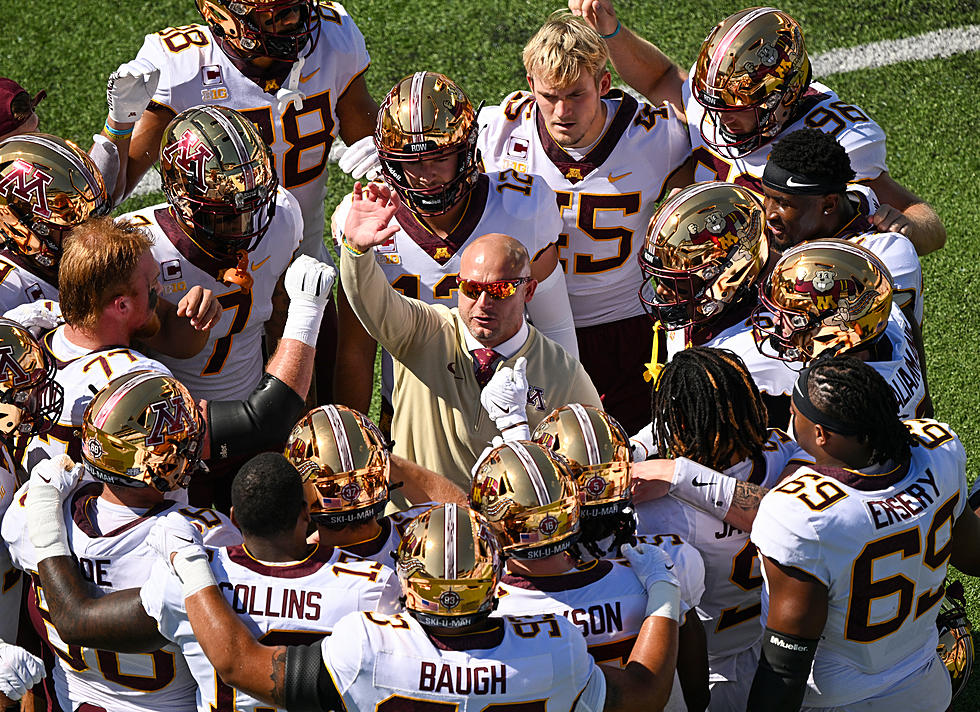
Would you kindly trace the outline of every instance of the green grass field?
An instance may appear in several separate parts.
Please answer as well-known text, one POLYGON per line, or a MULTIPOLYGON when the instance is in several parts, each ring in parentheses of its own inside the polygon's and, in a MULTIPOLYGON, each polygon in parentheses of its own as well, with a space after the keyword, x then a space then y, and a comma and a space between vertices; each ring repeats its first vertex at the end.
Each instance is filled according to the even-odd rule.
MULTIPOLYGON (((882 125, 888 137, 889 168, 893 176, 932 204, 945 222, 949 234, 947 248, 923 259, 926 300, 925 336, 930 383, 938 418, 951 424, 967 446, 969 481, 977 477, 980 451, 980 332, 977 322, 980 253, 980 141, 976 132, 980 55, 975 52, 950 58, 907 63, 821 78, 847 102, 857 104, 882 125)), ((59 4, 30 0, 1 0, 0 5, 0 75, 14 77, 33 92, 45 88, 49 97, 40 107, 42 129, 87 145, 105 117, 105 80, 112 69, 135 56, 145 34, 169 26, 199 21, 192 0, 160 0, 129 5, 83 0, 59 4)), ((346 5, 364 33, 373 59, 367 85, 379 100, 400 77, 421 69, 444 72, 459 82, 473 100, 493 103, 525 83, 519 52, 530 35, 559 3, 539 0, 498 0, 490 4, 473 0, 351 0, 346 5)), ((881 40, 907 37, 932 30, 980 24, 980 5, 973 0, 853 0, 849 3, 793 0, 781 6, 802 23, 811 54, 881 40)), ((717 0, 658 2, 620 1, 620 17, 686 68, 692 63, 699 45, 711 24, 743 6, 717 0)), ((980 671, 953 709, 980 710, 980 671)), ((349 190, 351 181, 334 169, 330 179, 329 209, 349 190)), ((980 624, 980 587, 967 581, 971 617, 980 624)), ((141 205, 159 201, 160 195, 140 198, 141 205)))

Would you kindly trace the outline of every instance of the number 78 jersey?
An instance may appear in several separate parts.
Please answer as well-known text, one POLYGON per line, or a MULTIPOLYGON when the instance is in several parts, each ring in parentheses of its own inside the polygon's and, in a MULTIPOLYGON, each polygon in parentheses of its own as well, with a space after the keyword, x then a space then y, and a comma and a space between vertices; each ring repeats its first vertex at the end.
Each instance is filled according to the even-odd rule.
POLYGON ((509 170, 541 176, 555 192, 564 225, 558 242, 560 263, 566 274, 566 282, 575 324, 578 328, 621 320, 644 313, 637 291, 643 280, 636 259, 651 217, 671 175, 690 156, 690 144, 684 124, 674 114, 669 105, 657 107, 642 103, 616 89, 604 97, 607 125, 597 142, 580 160, 554 142, 538 112, 532 94, 519 91, 507 97, 501 106, 487 108, 479 115, 482 128, 478 141, 486 171, 509 170))
MULTIPOLYGON (((933 420, 905 421, 918 442, 909 463, 872 476, 850 469, 806 466, 764 496, 750 538, 762 555, 781 564, 801 569, 828 587, 828 618, 815 657, 804 706, 836 707, 872 697, 896 684, 935 658, 937 639, 936 618, 944 592, 944 580, 951 552, 952 528, 966 505, 965 451, 959 439, 946 425, 933 420)), ((763 596, 763 617, 769 601, 763 596)))

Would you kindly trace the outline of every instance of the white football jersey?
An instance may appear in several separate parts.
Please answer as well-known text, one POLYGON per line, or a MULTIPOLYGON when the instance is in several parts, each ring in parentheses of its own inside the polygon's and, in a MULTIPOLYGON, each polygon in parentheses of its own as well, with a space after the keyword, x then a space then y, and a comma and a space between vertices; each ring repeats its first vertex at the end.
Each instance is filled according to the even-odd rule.
POLYGON ((912 303, 916 321, 921 325, 923 316, 922 275, 920 260, 911 241, 900 233, 876 231, 870 219, 880 206, 880 202, 873 190, 863 185, 853 184, 848 187, 847 194, 857 211, 853 219, 832 236, 849 240, 870 250, 885 264, 891 274, 894 289, 893 300, 903 309, 912 303))
MULTIPOLYGON (((704 590, 698 609, 706 632, 710 671, 714 680, 728 679, 722 658, 733 656, 757 643, 763 634, 759 622, 762 580, 755 548, 749 540, 749 535, 702 511, 669 496, 637 504, 638 530, 644 534, 673 534, 693 545, 701 554, 704 567, 704 590)), ((727 475, 767 488, 776 484, 781 472, 791 463, 806 464, 814 461, 786 433, 772 428, 760 458, 745 460, 724 471, 727 475)))
MULTIPOLYGON (((887 170, 885 136, 883 130, 858 107, 844 103, 832 90, 818 82, 812 82, 800 101, 801 118, 783 128, 780 134, 787 134, 803 128, 812 128, 833 134, 848 155, 857 180, 862 181, 873 180, 887 170)), ((716 149, 706 144, 702 136, 702 127, 707 135, 721 144, 726 141, 715 137, 715 129, 703 108, 692 96, 689 79, 684 82, 682 90, 695 167, 695 182, 720 180, 746 186, 761 196, 762 190, 761 178, 772 146, 779 140, 779 135, 747 154, 729 156, 727 151, 716 149)))
POLYGON ((348 615, 334 627, 334 634, 321 643, 323 661, 348 710, 394 710, 418 708, 429 702, 464 712, 515 707, 527 710, 572 710, 592 674, 603 674, 596 668, 578 628, 562 617, 553 615, 491 618, 497 626, 488 633, 432 638, 410 614, 381 615, 368 612, 348 615))
MULTIPOLYGON (((196 685, 178 648, 172 644, 147 654, 126 654, 66 645, 50 623, 43 591, 36 576, 37 565, 34 549, 27 534, 25 500, 28 485, 24 485, 4 518, 2 531, 15 564, 34 578, 32 621, 43 621, 42 638, 56 655, 58 664, 53 673, 55 689, 62 709, 70 710, 85 702, 111 710, 139 712, 149 709, 194 711, 196 685)), ((64 509, 69 544, 84 577, 104 592, 123 590, 144 585, 159 555, 144 543, 157 518, 177 510, 203 531, 205 543, 212 546, 240 544, 241 534, 226 516, 213 510, 187 507, 168 499, 140 514, 131 508, 111 504, 99 498, 103 486, 98 483, 84 483, 65 500, 64 509)))
MULTIPOLYGON (((16 642, 19 621, 22 586, 21 573, 14 565, 4 541, 0 537, 0 641, 11 643, 16 642)), ((0 496, 0 522, 2 522, 3 516, 12 503, 17 489, 16 467, 6 447, 0 442, 0 496)))
POLYGON ((905 419, 915 418, 922 415, 921 411, 926 395, 926 389, 918 350, 916 349, 911 326, 898 306, 893 303, 884 334, 874 349, 874 359, 866 362, 883 376, 891 388, 898 402, 900 418, 905 419))
POLYGON ((437 504, 430 502, 412 506, 405 510, 382 517, 380 521, 380 531, 374 538, 361 542, 340 547, 346 552, 360 558, 374 561, 389 567, 393 566, 395 553, 401 541, 402 535, 409 522, 416 516, 437 504))
POLYGON ((153 353, 188 389, 195 400, 238 400, 247 398, 262 377, 264 368, 262 345, 266 322, 273 313, 272 296, 279 279, 289 264, 302 239, 302 216, 296 199, 281 187, 276 194, 276 211, 267 233, 256 248, 248 254, 249 272, 254 282, 250 290, 243 290, 240 285, 222 282, 216 277, 221 267, 191 241, 172 216, 168 204, 156 205, 120 217, 143 227, 153 238, 152 254, 160 266, 161 297, 175 304, 195 285, 212 290, 223 309, 220 320, 210 331, 207 344, 197 355, 188 359, 179 359, 153 353))
POLYGON ((28 267, 29 263, 18 255, 4 249, 0 253, 0 315, 18 306, 40 300, 47 299, 57 301, 59 296, 57 288, 32 272, 28 267))
POLYGON ((40 460, 66 453, 75 462, 80 461, 81 443, 79 432, 84 411, 96 393, 112 379, 136 370, 150 370, 172 375, 165 365, 130 348, 122 347, 110 347, 94 351, 77 345, 68 340, 64 333, 65 327, 61 326, 45 335, 41 342, 43 347, 54 359, 57 369, 55 380, 64 388, 64 406, 57 420, 46 433, 36 436, 29 441, 22 463, 29 472, 40 460))
POLYGON ((509 95, 500 106, 487 108, 479 114, 482 127, 478 142, 486 170, 538 175, 555 191, 563 224, 558 246, 576 328, 608 323, 642 314, 644 310, 637 293, 643 278, 636 261, 649 221, 672 173, 690 156, 690 143, 683 124, 667 104, 657 107, 638 101, 616 89, 604 96, 608 124, 600 138, 581 160, 577 160, 553 140, 539 115, 532 94, 522 91, 509 95))
MULTIPOLYGON (((446 240, 436 237, 407 208, 402 207, 388 224, 397 223, 401 229, 385 243, 374 247, 375 257, 390 284, 404 295, 431 304, 441 304, 449 308, 457 306, 458 294, 457 278, 462 251, 478 237, 492 233, 500 233, 514 237, 526 247, 532 261, 557 240, 562 229, 562 221, 556 206, 556 195, 541 177, 508 171, 482 174, 467 198, 467 206, 458 224, 446 240)), ((331 220, 336 245, 352 203, 349 194, 337 208, 331 220)), ((390 354, 383 352, 383 394, 390 397, 392 385, 392 368, 390 354)))
MULTIPOLYGON (((398 601, 401 589, 394 571, 375 562, 352 557, 337 549, 318 547, 302 561, 272 564, 255 560, 243 545, 214 550, 211 567, 219 587, 232 607, 258 640, 269 645, 304 645, 313 643, 332 632, 334 625, 346 614, 360 611, 397 612, 401 607, 398 601)), ((143 609, 157 621, 161 634, 178 645, 198 686, 198 712, 251 712, 274 709, 223 683, 219 678, 196 638, 187 616, 180 582, 172 575, 166 563, 158 558, 152 572, 140 592, 143 609)))
POLYGON ((261 86, 244 75, 220 48, 208 27, 199 24, 171 27, 147 36, 137 56, 161 69, 160 80, 152 101, 177 113, 200 104, 221 105, 240 111, 257 125, 263 137, 273 150, 280 184, 294 194, 301 206, 304 219, 304 239, 300 252, 330 262, 330 256, 323 244, 326 171, 330 147, 338 131, 337 102, 352 82, 367 69, 370 60, 362 34, 340 3, 322 0, 317 5, 320 16, 319 40, 312 54, 303 61, 297 88, 304 96, 301 110, 292 102, 280 112, 276 95, 279 83, 271 81, 261 86))
MULTIPOLYGON (((775 357, 775 353, 767 343, 757 341, 752 330, 751 309, 736 305, 731 315, 723 315, 728 326, 719 325, 717 332, 708 334, 707 338, 695 345, 730 350, 741 358, 759 390, 771 396, 790 395, 798 375, 799 364, 792 365, 775 357)), ((675 354, 693 345, 690 340, 688 329, 675 329, 665 332, 667 361, 671 360, 675 354)), ((759 318, 766 319, 766 314, 762 313, 759 318)))
POLYGON ((828 587, 828 616, 815 657, 804 706, 839 707, 883 693, 935 658, 937 641, 936 618, 942 598, 953 527, 966 505, 965 449, 955 434, 944 424, 931 420, 914 420, 907 423, 919 442, 908 463, 870 474, 839 468, 806 466, 764 496, 750 538, 764 557, 810 574, 828 587))

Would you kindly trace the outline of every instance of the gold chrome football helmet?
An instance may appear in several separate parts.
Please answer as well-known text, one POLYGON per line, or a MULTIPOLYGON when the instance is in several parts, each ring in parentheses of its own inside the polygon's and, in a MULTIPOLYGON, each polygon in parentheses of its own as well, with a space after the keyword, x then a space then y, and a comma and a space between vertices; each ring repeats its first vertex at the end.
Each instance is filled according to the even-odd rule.
POLYGON ((472 625, 490 614, 496 607, 496 589, 502 574, 502 558, 500 545, 486 519, 470 508, 452 503, 433 506, 409 522, 398 546, 395 567, 405 595, 405 607, 422 625, 457 628, 472 625))
POLYGON ((28 330, 15 321, 0 318, 0 439, 16 434, 30 437, 46 432, 57 419, 63 408, 63 390, 61 385, 55 381, 55 364, 28 330))
POLYGON ((199 465, 205 426, 194 399, 183 385, 173 377, 156 371, 137 370, 113 379, 100 390, 91 401, 83 414, 81 455, 88 472, 96 479, 112 485, 139 487, 152 486, 162 493, 187 487, 192 474, 199 465))
POLYGON ((470 505, 486 517, 498 535, 505 554, 526 559, 540 559, 566 551, 574 544, 579 532, 579 513, 581 499, 568 464, 563 458, 542 445, 529 441, 513 441, 495 448, 479 463, 471 485, 470 505))
POLYGON ((259 57, 267 57, 287 62, 295 62, 305 47, 305 56, 310 56, 318 41, 320 30, 320 18, 318 4, 311 0, 196 0, 197 8, 223 51, 235 58, 249 60, 259 57), (282 26, 291 19, 289 26, 282 26))
POLYGON ((547 416, 536 428, 532 436, 533 440, 564 457, 567 461, 578 488, 584 497, 580 514, 581 518, 599 517, 618 512, 630 503, 630 488, 631 450, 628 437, 620 424, 612 416, 593 406, 574 403, 560 407, 547 416))
POLYGON ((749 296, 769 257, 769 247, 765 234, 765 216, 761 204, 750 190, 730 183, 710 182, 691 185, 664 202, 651 219, 643 245, 638 257, 645 280, 638 294, 652 317, 669 330, 684 328, 715 318, 727 308, 749 296))
POLYGON ((770 7, 757 7, 740 11, 728 17, 713 28, 702 44, 691 78, 691 94, 705 109, 700 128, 703 139, 712 148, 740 153, 754 150, 776 136, 793 115, 811 80, 811 69, 800 25, 787 14, 770 7), (757 125, 748 133, 736 134, 723 126, 724 112, 754 110, 757 125))
POLYGON ((964 689, 970 676, 974 659, 974 644, 972 636, 972 627, 966 613, 962 581, 947 582, 946 593, 941 605, 937 620, 939 635, 937 653, 945 665, 951 678, 953 700, 964 689))
POLYGON ((0 233, 6 248, 26 258, 56 285, 57 281, 57 268, 62 252, 62 240, 66 233, 89 217, 109 214, 111 206, 101 174, 89 156, 72 142, 46 134, 21 134, 0 142, 0 233))
POLYGON ((313 409, 296 424, 287 442, 285 456, 302 475, 312 518, 316 523, 334 527, 342 527, 379 517, 387 504, 389 493, 389 457, 384 438, 375 424, 358 411, 339 405, 325 405, 313 409))
POLYGON ((787 251, 774 267, 760 290, 759 304, 751 316, 755 340, 760 349, 767 342, 780 360, 806 362, 825 354, 832 355, 850 351, 863 344, 870 344, 885 332, 891 308, 893 287, 890 273, 877 256, 865 248, 845 240, 829 238, 803 243, 787 251))
POLYGON ((273 154, 253 123, 237 111, 221 106, 200 106, 188 109, 176 115, 164 130, 161 146, 160 165, 163 189, 176 216, 199 247, 218 259, 229 260, 255 248, 266 232, 274 216, 278 181, 274 168, 273 154))
POLYGON ((375 139, 384 178, 399 195, 407 207, 417 214, 433 216, 445 213, 464 197, 476 183, 479 175, 476 146, 479 129, 475 108, 457 84, 444 75, 432 72, 418 72, 397 83, 383 101, 378 115, 375 139), (455 155, 458 160, 455 176, 449 183, 440 186, 420 188, 412 187, 403 169, 403 163, 447 158, 455 155))

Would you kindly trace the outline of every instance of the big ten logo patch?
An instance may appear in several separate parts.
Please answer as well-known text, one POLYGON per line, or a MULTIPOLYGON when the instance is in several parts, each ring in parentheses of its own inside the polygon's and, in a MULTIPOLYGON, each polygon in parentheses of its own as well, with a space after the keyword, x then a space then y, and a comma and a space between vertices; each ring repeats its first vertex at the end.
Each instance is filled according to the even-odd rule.
POLYGON ((218 88, 203 89, 201 90, 202 101, 213 101, 224 100, 228 98, 228 92, 226 88, 222 87, 216 87, 218 88))

